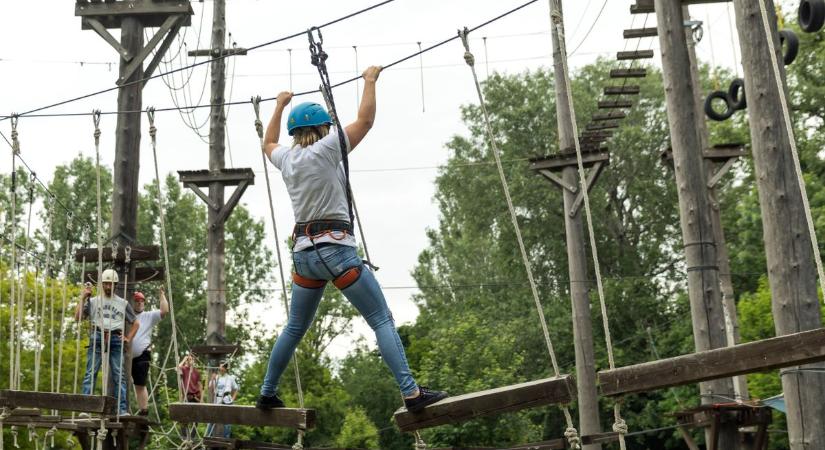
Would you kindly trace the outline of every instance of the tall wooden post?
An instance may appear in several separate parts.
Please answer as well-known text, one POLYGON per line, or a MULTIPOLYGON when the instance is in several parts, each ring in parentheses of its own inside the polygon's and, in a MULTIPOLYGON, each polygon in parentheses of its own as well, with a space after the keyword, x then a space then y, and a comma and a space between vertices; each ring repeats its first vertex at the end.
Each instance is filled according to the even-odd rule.
MULTIPOLYGON (((581 208, 574 213, 574 203, 578 193, 563 189, 569 272, 575 347, 579 424, 581 435, 589 435, 601 433, 593 340, 586 253, 581 208)), ((561 50, 566 47, 563 36, 557 26, 553 23, 552 32, 556 103, 560 148, 562 152, 575 149, 577 136, 574 131, 574 118, 569 114, 570 108, 568 93, 570 88, 565 71, 567 54, 561 50)), ((569 165, 562 170, 563 181, 570 186, 579 186, 578 171, 576 165, 569 165)), ((561 2, 550 0, 553 15, 562 16, 561 2)), ((601 444, 583 445, 584 450, 601 450, 601 444)))
MULTIPOLYGON (((716 187, 721 176, 712 176, 707 184, 707 188, 710 202, 710 213, 716 246, 719 269, 719 276, 727 343, 729 347, 740 343, 738 316, 731 275, 729 255, 721 219, 721 208, 716 191, 716 187)), ((704 112, 704 97, 696 52, 696 43, 691 27, 685 27, 685 31, 691 70, 691 78, 694 88, 694 95, 697 121, 703 153, 707 153, 711 146, 710 134, 704 112)), ((746 376, 733 377, 734 392, 736 400, 747 400, 749 397, 746 376)), ((705 155, 706 176, 710 176, 715 172, 717 164, 709 155, 705 155)), ((723 175, 730 169, 731 161, 735 161, 737 157, 732 157, 723 163, 719 173, 723 175)), ((689 6, 683 6, 683 15, 686 20, 690 20, 689 6)))
MULTIPOLYGON (((684 18, 681 3, 670 0, 654 0, 662 55, 663 72, 680 210, 680 217, 688 275, 688 283, 695 347, 698 352, 727 346, 719 280, 719 272, 707 183, 702 152, 703 148, 698 122, 695 92, 699 87, 694 85, 684 25, 684 18)), ((700 389, 703 405, 735 396, 730 378, 700 383, 700 389)), ((735 448, 737 440, 737 430, 735 425, 728 424, 720 430, 719 448, 735 448)))
MULTIPOLYGON (((745 81, 755 171, 763 222, 763 238, 765 245, 774 320, 777 336, 818 328, 822 326, 811 240, 807 229, 802 197, 792 159, 788 131, 785 125, 770 52, 775 53, 781 66, 782 58, 778 37, 774 1, 764 0, 770 17, 770 38, 765 35, 759 0, 734 0, 745 81)), ((825 376, 820 373, 795 369, 781 370, 787 413, 790 448, 794 450, 825 449, 825 376)), ((780 68, 784 88, 785 67, 780 68)))

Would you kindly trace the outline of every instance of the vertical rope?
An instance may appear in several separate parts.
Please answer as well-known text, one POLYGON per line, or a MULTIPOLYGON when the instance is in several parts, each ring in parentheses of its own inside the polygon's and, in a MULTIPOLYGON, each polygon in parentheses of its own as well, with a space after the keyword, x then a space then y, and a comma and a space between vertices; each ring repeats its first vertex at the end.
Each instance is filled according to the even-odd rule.
MULTIPOLYGON (((356 111, 360 104, 360 77, 355 79, 356 103, 356 111)), ((355 62, 355 75, 358 76, 360 75, 359 62, 358 50, 356 45, 353 45, 354 54, 355 62)))
POLYGON ((16 159, 20 152, 20 144, 17 129, 18 119, 18 115, 12 115, 11 119, 12 159, 11 188, 11 200, 12 204, 9 225, 11 228, 11 264, 10 268, 11 274, 9 306, 10 306, 9 327, 9 388, 14 390, 14 375, 15 371, 14 356, 16 326, 15 315, 15 306, 17 275, 17 255, 16 242, 17 222, 16 218, 17 214, 17 207, 16 184, 17 177, 16 170, 16 159))
POLYGON ((68 306, 69 261, 71 253, 71 238, 70 233, 73 223, 73 215, 70 211, 67 215, 67 223, 65 243, 64 265, 63 269, 64 277, 62 289, 62 305, 60 317, 60 322, 59 347, 58 351, 56 392, 61 393, 62 367, 63 355, 65 339, 65 317, 68 306))
POLYGON ((21 383, 21 366, 22 340, 24 317, 24 309, 27 287, 27 279, 29 263, 31 236, 31 221, 34 199, 34 189, 35 175, 32 171, 30 177, 28 195, 29 195, 28 208, 24 249, 23 268, 24 269, 21 288, 17 301, 17 318, 18 324, 17 328, 15 366, 16 364, 15 383, 16 389, 20 389, 21 383))
MULTIPOLYGON (((102 113, 98 110, 94 110, 92 115, 94 126, 94 138, 96 158, 96 233, 98 256, 97 286, 98 302, 98 306, 100 304, 103 296, 102 285, 102 274, 103 270, 102 257, 103 248, 102 235, 101 177, 100 155, 99 146, 101 132, 99 126, 102 113)), ((91 311, 91 326, 92 336, 91 340, 92 346, 92 393, 94 393, 94 385, 96 380, 95 363, 97 350, 98 330, 94 319, 99 313, 99 308, 95 311, 91 311)), ((105 395, 107 382, 100 383, 103 385, 103 395, 105 395)), ((101 359, 104 355, 101 351, 101 359)), ((103 380, 105 380, 105 371, 104 376, 103 380)))
MULTIPOLYGON (((35 391, 39 391, 40 373, 39 369, 42 359, 43 338, 46 322, 46 301, 49 293, 48 286, 49 280, 51 276, 51 265, 53 229, 55 200, 52 195, 47 212, 47 226, 46 259, 45 268, 43 273, 44 279, 43 295, 40 310, 41 316, 39 326, 36 321, 37 330, 37 339, 38 343, 35 354, 35 391)), ((50 342, 51 356, 50 372, 51 392, 54 392, 53 349, 54 342, 52 333, 50 342)), ((53 296, 52 294, 51 315, 49 323, 50 330, 53 325, 53 296)), ((35 292, 37 292, 37 278, 35 278, 35 292)), ((35 295, 35 303, 37 300, 37 295, 35 295)), ((37 314, 35 314, 35 322, 37 319, 37 314)))
POLYGON ((489 60, 488 51, 487 40, 487 36, 485 36, 481 39, 483 39, 484 50, 485 56, 485 63, 486 77, 489 78, 489 60))
MULTIPOLYGON (((517 216, 501 160, 500 154, 487 108, 475 68, 475 58, 470 51, 467 28, 458 32, 465 49, 464 59, 471 70, 479 100, 480 107, 484 118, 489 148, 494 157, 508 208, 514 228, 522 259, 528 278, 532 295, 540 320, 540 324, 550 358, 555 377, 560 377, 560 372, 556 356, 547 326, 546 320, 529 259, 518 222, 517 216)), ((563 404, 562 409, 565 417, 567 428, 565 436, 573 449, 580 448, 580 440, 568 407, 563 404)))
MULTIPOLYGON (((275 246, 280 277, 282 298, 287 317, 289 316, 289 302, 286 287, 286 279, 284 271, 284 267, 276 219, 270 179, 267 161, 266 161, 263 125, 260 116, 260 108, 261 96, 256 96, 251 99, 255 115, 255 120, 254 124, 260 143, 262 160, 266 182, 271 221, 276 245, 275 246)), ((296 387, 298 395, 299 407, 304 409, 304 399, 300 374, 297 356, 297 353, 293 353, 293 364, 296 381, 296 387)), ((298 435, 298 445, 302 443, 304 434, 303 430, 299 430, 298 435)))
MULTIPOLYGON (((611 370, 615 368, 615 360, 602 279, 589 198, 589 194, 586 182, 587 178, 583 163, 581 148, 578 138, 575 138, 575 144, 580 186, 582 194, 592 256, 601 311, 609 364, 611 370)), ((552 24, 557 30, 560 49, 562 68, 566 85, 570 86, 570 80, 565 35, 560 0, 550 0, 552 24)), ((627 426, 621 415, 620 401, 616 401, 614 405, 614 418, 613 431, 619 434, 620 450, 626 450, 625 435, 628 431, 627 426)), ((567 89, 568 112, 572 120, 573 136, 579 136, 572 89, 567 89)))
MULTIPOLYGON (((74 375, 73 386, 73 394, 77 394, 78 390, 79 367, 80 365, 81 340, 82 316, 79 319, 75 321, 76 325, 75 348, 74 375)), ((84 279, 87 261, 86 258, 86 254, 84 253, 82 258, 81 273, 81 282, 80 284, 81 288, 85 287, 84 279)), ((87 248, 89 243, 85 242, 83 248, 87 248)), ((73 420, 76 414, 72 411, 72 418, 73 420)))
POLYGON ((765 0, 758 0, 761 13, 763 26, 766 40, 771 44, 769 52, 783 116, 785 126, 787 130, 788 140, 803 204, 804 211, 810 238, 821 290, 825 295, 825 273, 819 248, 812 215, 800 161, 787 97, 779 64, 774 45, 774 41, 771 31, 770 21, 765 0))
MULTIPOLYGON (((157 147, 157 130, 154 124, 154 118, 155 112, 154 108, 149 108, 147 111, 150 127, 150 134, 152 146, 156 189, 156 200, 158 204, 161 229, 161 238, 165 267, 167 267, 166 285, 168 293, 167 300, 169 304, 170 319, 172 328, 172 345, 174 352, 176 368, 180 365, 180 352, 177 337, 178 332, 176 322, 173 291, 171 280, 171 267, 169 263, 168 247, 165 218, 164 203, 162 198, 156 147, 157 147)), ((185 392, 179 389, 179 401, 185 400, 185 392)))
MULTIPOLYGON (((121 414, 120 405, 122 398, 122 389, 121 385, 123 381, 123 373, 124 369, 123 365, 124 355, 126 351, 126 344, 123 338, 126 334, 126 311, 124 308, 121 336, 121 348, 119 362, 119 374, 116 387, 117 393, 117 414, 116 419, 119 424, 121 414)), ((127 244, 124 250, 125 257, 124 260, 124 275, 123 298, 128 304, 128 289, 131 259, 131 246, 127 244)))

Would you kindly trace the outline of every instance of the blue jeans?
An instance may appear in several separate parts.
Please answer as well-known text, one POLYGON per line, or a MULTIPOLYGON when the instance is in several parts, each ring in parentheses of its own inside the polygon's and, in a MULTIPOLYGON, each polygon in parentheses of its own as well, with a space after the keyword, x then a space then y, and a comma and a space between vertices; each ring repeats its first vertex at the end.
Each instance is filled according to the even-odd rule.
MULTIPOLYGON (((226 438, 230 438, 231 436, 231 428, 232 428, 230 424, 224 424, 223 427, 223 437, 226 438)), ((214 437, 213 435, 215 426, 211 423, 207 425, 206 434, 206 436, 210 437, 214 437)))
MULTIPOLYGON (((108 346, 109 350, 109 371, 113 385, 117 386, 119 380, 120 381, 119 414, 122 415, 128 414, 127 398, 127 380, 125 376, 121 376, 122 368, 121 354, 123 349, 121 335, 114 334, 110 334, 108 346)), ((90 396, 93 392, 98 373, 101 367, 102 359, 102 353, 103 337, 101 331, 97 331, 90 338, 87 350, 87 361, 86 370, 82 384, 82 393, 90 396), (92 366, 94 359, 94 368, 92 366)), ((118 399, 118 392, 108 394, 118 399)))
MULTIPOLYGON (((320 248, 317 252, 312 248, 293 253, 294 270, 303 277, 318 280, 330 280, 353 267, 361 267, 361 277, 353 284, 342 290, 343 294, 365 319, 375 333, 382 357, 394 375, 401 391, 406 396, 414 394, 418 387, 411 374, 402 344, 396 329, 394 321, 380 287, 371 270, 363 264, 354 247, 333 244, 320 248)), ((279 380, 298 344, 312 322, 323 294, 324 288, 310 289, 293 284, 290 311, 287 325, 274 344, 270 358, 267 373, 261 388, 261 394, 267 396, 275 394, 279 380)))

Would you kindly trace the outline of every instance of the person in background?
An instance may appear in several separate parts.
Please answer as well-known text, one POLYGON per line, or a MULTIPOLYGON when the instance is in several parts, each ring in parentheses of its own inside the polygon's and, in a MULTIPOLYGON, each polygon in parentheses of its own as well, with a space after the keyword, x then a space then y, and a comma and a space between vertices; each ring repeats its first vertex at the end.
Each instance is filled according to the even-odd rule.
MULTIPOLYGON (((234 404, 238 394, 239 388, 236 378, 228 372, 228 363, 224 362, 220 364, 218 372, 214 374, 209 387, 213 389, 215 394, 214 403, 228 406, 234 404)), ((223 424, 223 437, 228 439, 231 435, 231 424, 223 424)), ((214 429, 214 424, 210 424, 207 428, 207 436, 212 436, 214 429)))
POLYGON ((143 293, 138 291, 134 293, 134 308, 138 322, 140 326, 132 341, 132 362, 131 371, 139 410, 138 415, 148 416, 148 394, 146 383, 151 363, 151 348, 152 330, 169 312, 169 305, 162 287, 159 291, 160 306, 158 310, 145 311, 145 297, 143 293))

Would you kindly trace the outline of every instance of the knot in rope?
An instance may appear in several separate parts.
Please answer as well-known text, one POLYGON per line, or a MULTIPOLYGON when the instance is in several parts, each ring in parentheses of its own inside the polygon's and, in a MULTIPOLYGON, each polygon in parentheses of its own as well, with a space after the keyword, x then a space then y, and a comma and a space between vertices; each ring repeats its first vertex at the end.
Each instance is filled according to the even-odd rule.
POLYGON ((474 56, 470 50, 468 37, 469 33, 469 29, 466 27, 458 31, 458 35, 460 38, 465 49, 464 59, 468 66, 474 67, 475 63, 475 59, 474 56))
POLYGON ((474 55, 470 52, 465 52, 464 57, 466 64, 470 66, 474 66, 475 64, 475 60, 474 55))
POLYGON ((19 448, 18 439, 18 427, 16 426, 12 426, 10 430, 13 438, 13 445, 15 448, 19 448))
POLYGON ((624 435, 628 433, 628 427, 626 423, 622 418, 617 418, 612 427, 613 431, 620 434, 624 435))
POLYGON ((93 110, 92 116, 95 129, 94 133, 95 143, 96 145, 99 144, 99 139, 101 135, 101 132, 99 127, 101 116, 100 110, 93 110))
POLYGON ((154 124, 155 111, 155 107, 151 107, 146 110, 150 127, 149 128, 149 133, 154 143, 155 137, 156 139, 157 130, 154 124))
POLYGON ((119 244, 117 241, 113 241, 112 244, 112 256, 115 260, 116 259, 118 254, 119 248, 119 244))
POLYGON ((125 248, 125 264, 127 264, 128 265, 131 261, 131 253, 132 249, 130 245, 127 245, 125 248))
POLYGON ((565 430, 564 435, 571 447, 572 448, 576 449, 580 448, 581 440, 578 433, 577 429, 574 427, 569 427, 565 430))
POLYGON ((304 448, 303 444, 299 441, 300 442, 296 442, 292 447, 292 450, 303 450, 304 448))
POLYGON ((113 442, 113 446, 116 447, 117 447, 117 438, 118 432, 117 430, 113 430, 112 432, 113 442))
POLYGON ((33 423, 29 423, 27 426, 28 439, 30 442, 37 439, 37 436, 35 427, 33 423))
POLYGON ((415 441, 416 439, 415 445, 415 449, 418 450, 426 450, 427 446, 423 439, 421 437, 420 433, 417 431, 415 431, 415 441))
POLYGON ((18 155, 20 152, 20 145, 18 137, 17 127, 19 116, 15 114, 11 116, 11 123, 12 129, 11 134, 13 154, 18 155))
POLYGON ((252 96, 251 99, 251 103, 253 107, 255 115, 255 128, 259 138, 263 140, 263 126, 262 122, 260 118, 260 108, 261 96, 252 96))
POLYGON ((181 444, 181 448, 184 449, 188 449, 186 450, 193 448, 194 444, 194 443, 191 439, 187 438, 181 444))
POLYGON ((96 436, 97 440, 101 442, 105 441, 108 435, 108 430, 104 428, 101 427, 98 431, 96 436))

